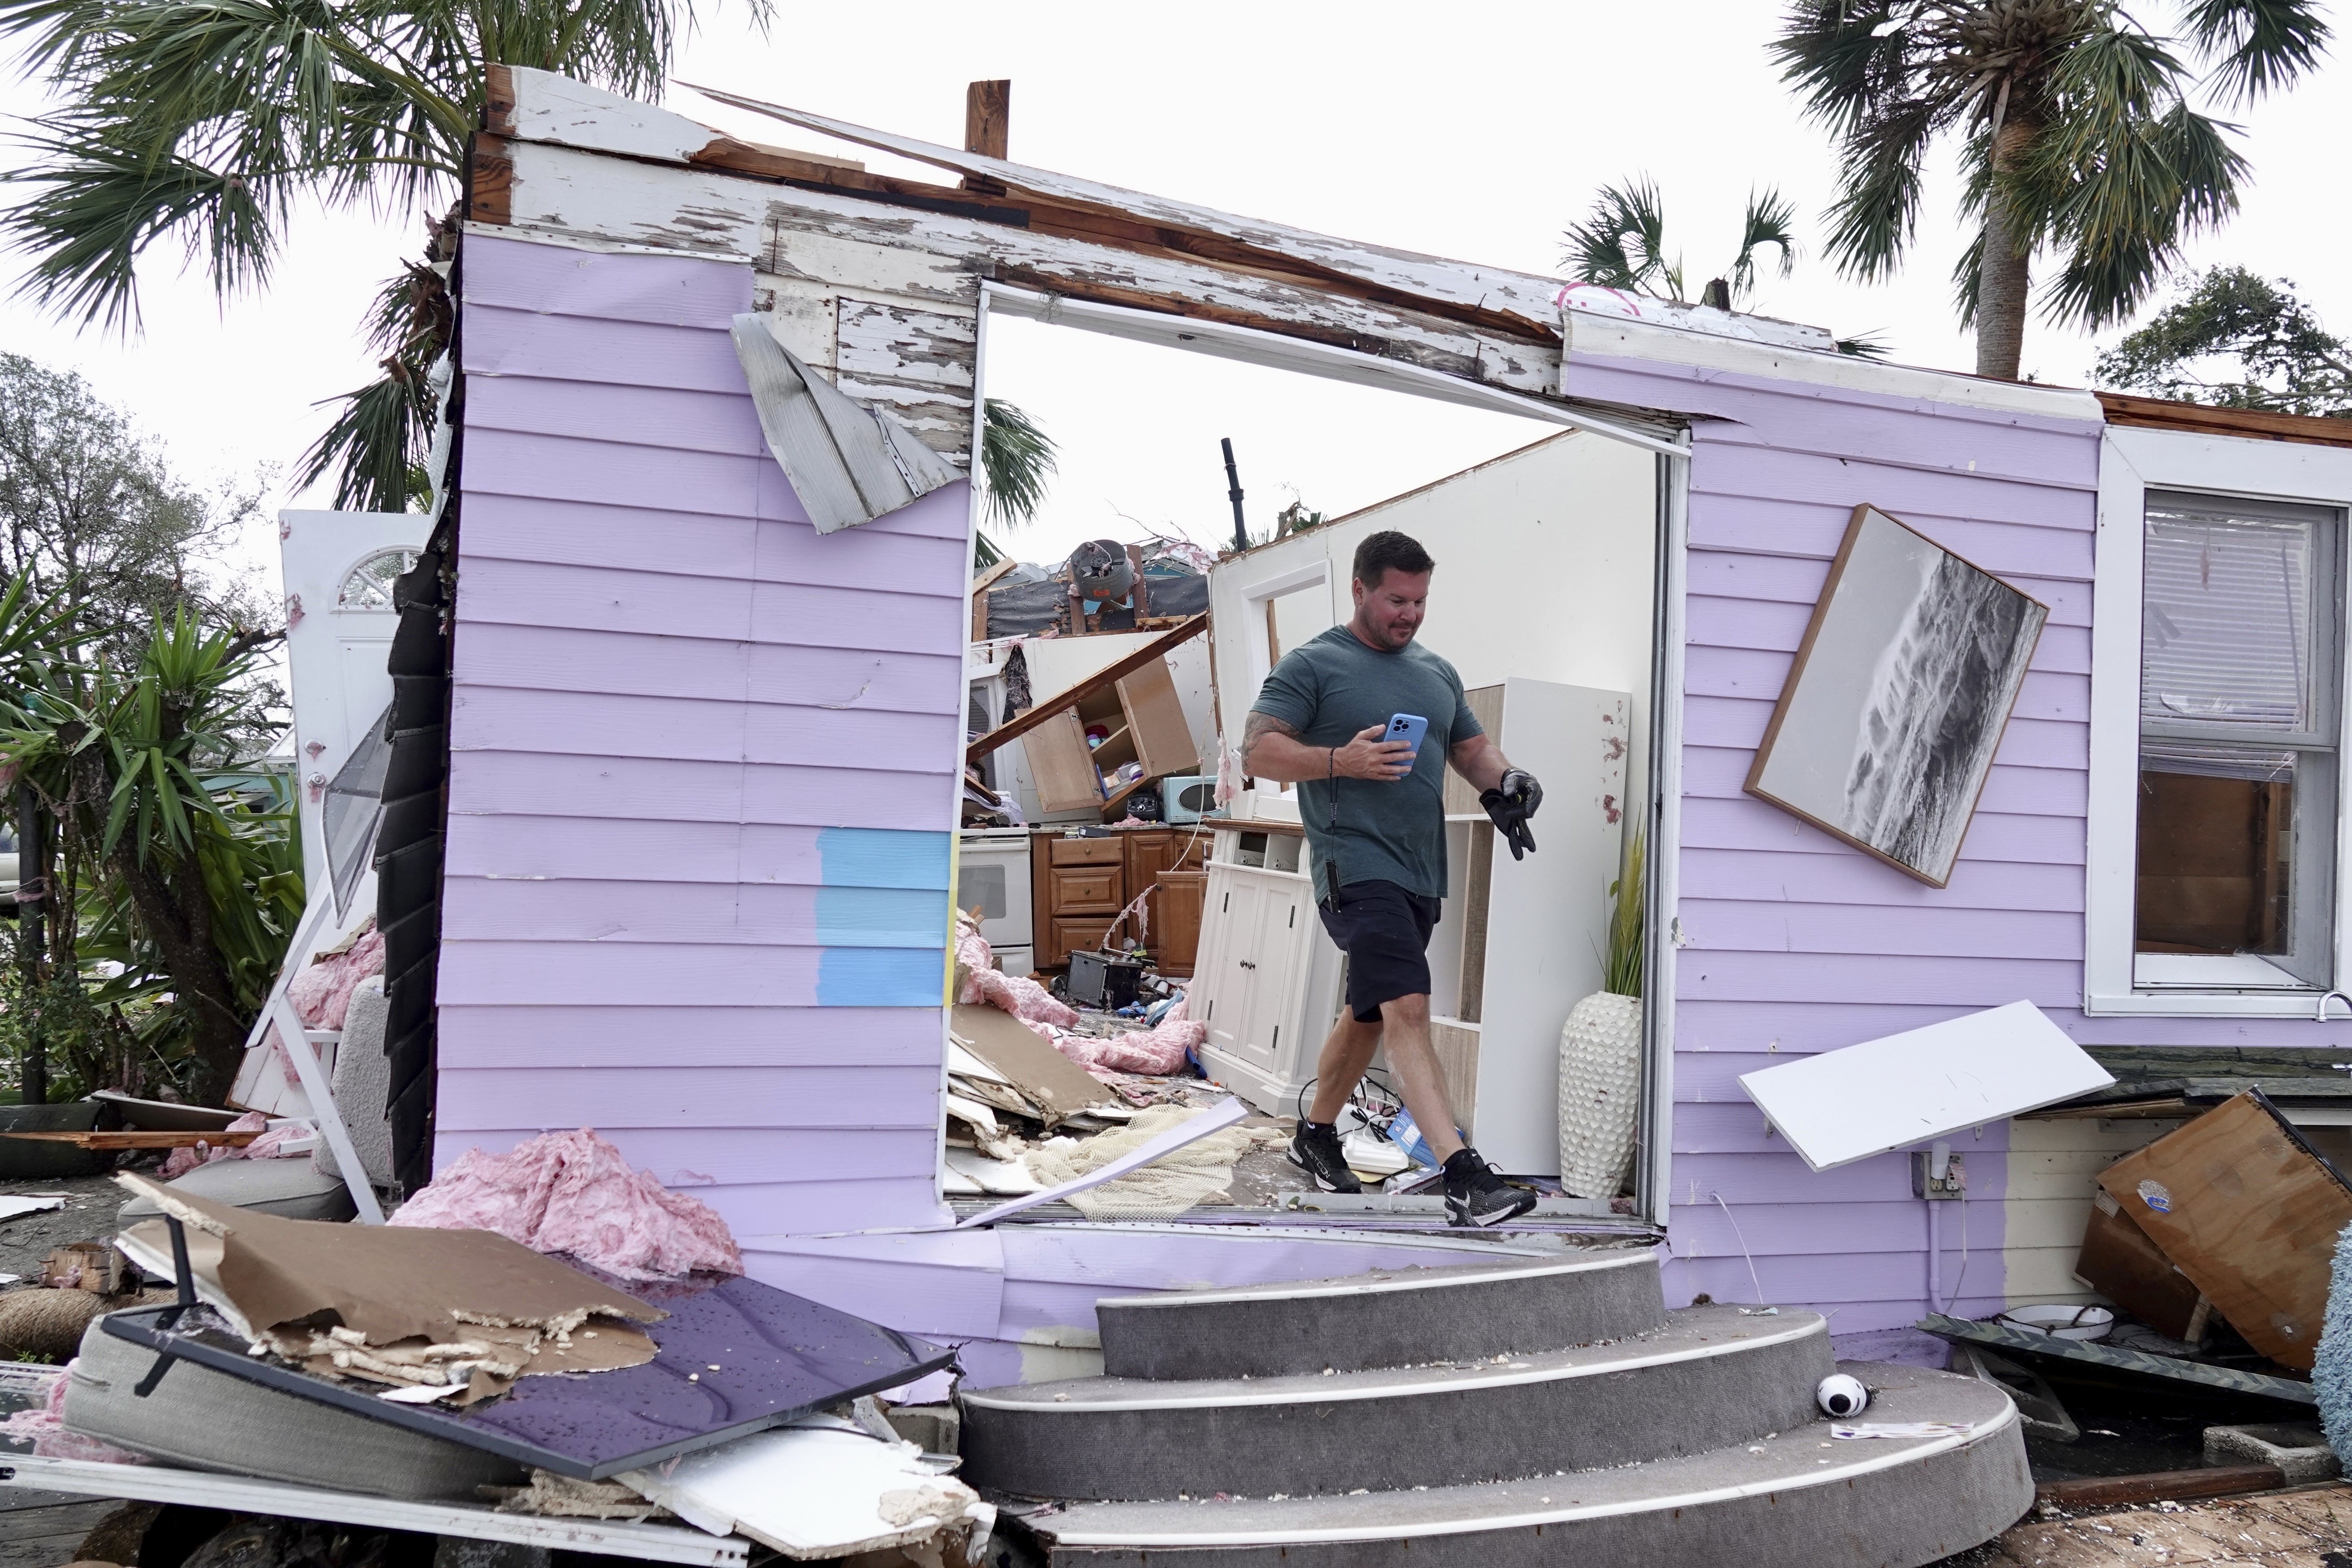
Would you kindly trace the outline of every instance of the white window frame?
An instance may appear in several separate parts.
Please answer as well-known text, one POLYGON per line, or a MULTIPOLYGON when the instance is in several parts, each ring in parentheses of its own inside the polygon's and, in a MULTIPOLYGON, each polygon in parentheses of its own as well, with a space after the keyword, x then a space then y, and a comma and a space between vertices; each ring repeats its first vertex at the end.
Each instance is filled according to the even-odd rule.
MULTIPOLYGON (((2134 954, 2145 506, 2148 489, 2336 508, 2352 516, 2352 448, 2142 428, 2110 428, 2103 435, 2095 549, 2085 903, 2084 1011, 2091 1016, 2311 1016, 2323 991, 2254 956, 2137 955, 2134 954)), ((2339 766, 2333 986, 2352 985, 2352 766, 2339 766)), ((2352 720, 2352 679, 2338 682, 2352 720)), ((2352 549, 2338 552, 2339 574, 2352 549)))

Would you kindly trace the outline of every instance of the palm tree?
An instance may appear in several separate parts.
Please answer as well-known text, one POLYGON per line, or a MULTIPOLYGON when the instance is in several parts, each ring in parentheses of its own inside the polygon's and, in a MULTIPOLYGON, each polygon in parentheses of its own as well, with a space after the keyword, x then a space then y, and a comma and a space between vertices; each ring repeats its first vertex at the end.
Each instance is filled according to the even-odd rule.
MULTIPOLYGON (((481 120, 484 65, 505 62, 549 68, 640 98, 658 96, 678 40, 696 22, 694 0, 0 0, 0 32, 17 43, 58 104, 19 139, 27 156, 8 178, 31 192, 0 213, 0 236, 33 258, 20 290, 63 318, 131 332, 139 324, 137 266, 153 245, 176 240, 225 296, 267 285, 282 255, 286 221, 305 202, 438 213, 460 187, 469 140, 481 120)), ((383 377, 346 397, 336 423, 303 459, 304 483, 340 464, 337 506, 402 510, 418 488, 418 465, 436 415, 424 374, 445 347, 451 310, 440 271, 453 249, 459 208, 435 222, 425 259, 385 285, 371 318, 370 342, 382 356, 383 377)), ((745 0, 763 23, 772 0, 745 0)))
POLYGON ((1842 193, 1832 207, 1828 251, 1848 275, 1867 281, 1891 277, 1915 237, 1924 157, 1939 135, 1960 135, 1968 176, 1962 205, 1979 231, 1954 270, 1961 324, 1977 331, 1978 374, 2014 380, 2019 373, 2033 257, 2044 248, 2056 254, 2058 271, 2042 289, 2044 318, 2096 330, 2130 315, 2178 259, 2183 236, 2216 225, 2234 210, 2246 162, 2229 143, 2231 127, 2191 108, 2192 96, 2236 106, 2285 87, 2315 63, 2328 34, 2315 0, 2180 0, 2179 38, 2154 33, 2115 0, 1793 0, 1773 48, 1814 117, 1840 142, 1842 193))
POLYGON ((1057 444, 1017 405, 1003 399, 987 397, 983 403, 979 445, 981 474, 988 518, 1009 531, 1031 521, 1042 505, 1049 480, 1057 468, 1057 444))
MULTIPOLYGON (((1625 185, 1603 185, 1588 217, 1567 231, 1566 263, 1583 281, 1685 303, 1685 274, 1679 254, 1669 258, 1664 246, 1663 205, 1655 184, 1644 175, 1625 185)), ((1738 249, 1729 268, 1706 285, 1702 302, 1727 310, 1752 294, 1757 278, 1756 252, 1765 247, 1778 247, 1778 276, 1790 277, 1798 249, 1791 229, 1794 205, 1769 188, 1748 197, 1738 249)))

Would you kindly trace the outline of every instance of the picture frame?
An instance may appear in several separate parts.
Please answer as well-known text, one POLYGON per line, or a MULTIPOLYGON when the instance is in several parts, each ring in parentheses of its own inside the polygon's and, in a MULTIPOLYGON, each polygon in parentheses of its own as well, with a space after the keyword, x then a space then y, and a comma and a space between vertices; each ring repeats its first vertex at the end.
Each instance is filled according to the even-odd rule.
POLYGON ((1743 788, 1929 887, 1947 888, 2049 614, 2047 606, 1874 505, 1863 503, 1853 512, 1743 788))

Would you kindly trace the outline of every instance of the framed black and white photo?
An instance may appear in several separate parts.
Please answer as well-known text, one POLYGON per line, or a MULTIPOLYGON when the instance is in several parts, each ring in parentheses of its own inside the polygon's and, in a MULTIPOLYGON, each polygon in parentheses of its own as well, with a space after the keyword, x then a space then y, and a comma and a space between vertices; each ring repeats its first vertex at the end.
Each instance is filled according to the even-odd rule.
POLYGON ((2047 616, 2048 608, 1878 509, 1857 506, 1745 784, 1747 790, 1934 887, 1946 887, 2047 616))

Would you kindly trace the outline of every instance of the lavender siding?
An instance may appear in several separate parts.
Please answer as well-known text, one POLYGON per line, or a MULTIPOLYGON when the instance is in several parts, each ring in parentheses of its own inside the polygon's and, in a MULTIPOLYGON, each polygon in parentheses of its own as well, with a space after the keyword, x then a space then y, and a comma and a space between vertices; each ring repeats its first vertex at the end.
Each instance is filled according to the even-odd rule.
POLYGON ((745 1236, 934 1222, 945 940, 964 630, 967 489, 959 484, 865 528, 819 539, 763 444, 726 328, 752 298, 749 267, 673 257, 606 254, 473 236, 462 258, 466 416, 440 1001, 438 1154, 507 1147, 544 1129, 594 1125, 664 1180, 705 1196, 745 1236))
MULTIPOLYGON (((1927 1222, 1900 1155, 1814 1174, 1774 1135, 1735 1081, 1740 1073, 2024 997, 2084 1040, 2117 1038, 2114 1026, 2081 1015, 2092 565, 2098 426, 1625 361, 1577 357, 1570 375, 1577 395, 1698 415, 1691 468, 1680 889, 1668 1294, 1675 1304, 1702 1290, 1725 1300, 1765 1299, 1832 1310, 1840 1335, 1895 1329, 1916 1321, 1927 1301, 1927 1222), (1740 790, 1853 506, 1873 502, 2052 606, 2051 618, 1948 889, 1922 886, 1740 790)), ((1969 1163, 1968 1270, 1961 1276, 1961 1215, 1947 1212, 1942 1285, 1971 1310, 2000 1304, 2007 1126, 1957 1141, 1969 1163)))

